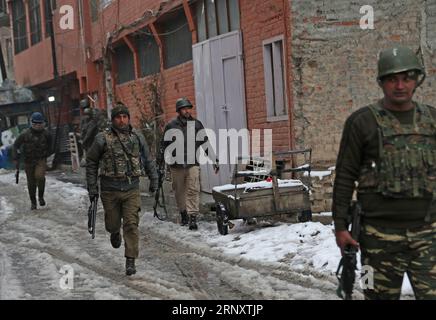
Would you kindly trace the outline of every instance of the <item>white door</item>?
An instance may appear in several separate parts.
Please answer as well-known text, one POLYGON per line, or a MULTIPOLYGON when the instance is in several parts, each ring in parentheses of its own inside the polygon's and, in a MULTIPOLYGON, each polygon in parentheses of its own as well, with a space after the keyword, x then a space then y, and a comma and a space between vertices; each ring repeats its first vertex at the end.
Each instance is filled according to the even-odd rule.
MULTIPOLYGON (((196 97, 196 104, 198 119, 203 123, 205 127, 214 130, 217 139, 217 146, 216 150, 218 155, 224 151, 219 149, 219 129, 234 129, 238 131, 246 127, 246 119, 244 79, 242 51, 242 39, 240 31, 234 31, 205 41, 194 45, 193 51, 194 74, 196 97)), ((220 169, 219 174, 215 174, 211 165, 202 165, 201 170, 201 186, 203 191, 208 192, 215 186, 230 183, 233 168, 227 160, 227 164, 220 163, 220 169)), ((241 145, 238 152, 241 154, 241 145)), ((230 152, 226 150, 228 157, 230 152)))

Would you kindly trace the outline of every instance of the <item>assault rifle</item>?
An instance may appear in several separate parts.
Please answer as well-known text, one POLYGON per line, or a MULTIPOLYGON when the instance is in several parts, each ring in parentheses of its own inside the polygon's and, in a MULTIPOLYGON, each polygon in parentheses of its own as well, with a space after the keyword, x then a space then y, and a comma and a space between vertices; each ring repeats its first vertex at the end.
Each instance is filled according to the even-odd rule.
MULTIPOLYGON (((337 295, 341 298, 345 300, 352 300, 352 296, 355 279, 355 271, 357 268, 357 260, 356 256, 358 249, 351 245, 347 245, 344 249, 343 255, 340 261, 338 268, 336 272, 336 276, 339 281, 339 285, 337 291, 337 295)), ((354 240, 358 241, 359 237, 361 223, 362 211, 360 203, 357 201, 353 200, 349 208, 350 213, 351 211, 352 224, 351 235, 354 240)))
POLYGON ((17 156, 16 162, 16 166, 15 181, 17 185, 19 183, 19 179, 20 165, 20 160, 19 156, 17 156))
POLYGON ((97 209, 98 195, 91 200, 91 203, 88 210, 88 232, 92 235, 92 239, 96 238, 95 237, 95 229, 96 217, 97 209))
POLYGON ((167 215, 167 210, 165 202, 165 197, 163 187, 163 183, 165 175, 165 170, 164 166, 160 166, 158 170, 158 188, 155 194, 155 201, 153 207, 154 213, 154 217, 162 221, 166 219, 167 215), (162 216, 158 214, 158 209, 157 211, 158 206, 164 210, 165 216, 166 217, 162 217, 162 216), (160 201, 160 196, 162 199, 162 201, 160 201))

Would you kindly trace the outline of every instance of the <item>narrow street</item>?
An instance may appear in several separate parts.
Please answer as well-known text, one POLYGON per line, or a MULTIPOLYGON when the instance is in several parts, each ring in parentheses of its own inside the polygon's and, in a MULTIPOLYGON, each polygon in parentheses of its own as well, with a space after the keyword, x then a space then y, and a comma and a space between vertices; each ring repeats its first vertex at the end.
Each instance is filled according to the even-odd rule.
POLYGON ((14 184, 13 173, 0 174, 0 299, 218 299, 337 299, 335 294, 336 282, 334 278, 314 271, 296 271, 284 264, 280 266, 226 255, 200 242, 179 240, 161 230, 158 226, 172 222, 155 223, 151 213, 143 210, 140 225, 140 257, 137 261, 137 274, 131 277, 124 276, 124 264, 123 249, 112 249, 108 234, 104 231, 103 214, 101 203, 98 211, 96 237, 93 241, 87 231, 87 192, 83 188, 48 177, 46 195, 47 207, 30 212, 25 177, 21 177, 19 185, 14 184), (63 276, 60 272, 61 268, 74 270, 73 289, 62 289, 61 280, 63 276))

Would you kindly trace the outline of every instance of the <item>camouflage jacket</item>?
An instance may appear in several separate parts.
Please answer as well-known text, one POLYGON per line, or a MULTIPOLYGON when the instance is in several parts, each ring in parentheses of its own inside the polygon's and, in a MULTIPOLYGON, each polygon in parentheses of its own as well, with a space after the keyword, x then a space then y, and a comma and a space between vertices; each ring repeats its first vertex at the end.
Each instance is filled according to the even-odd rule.
POLYGON ((139 177, 145 173, 148 175, 151 184, 157 184, 157 174, 154 162, 150 158, 149 149, 142 134, 130 127, 129 133, 121 133, 112 127, 103 132, 97 134, 93 144, 87 153, 86 162, 86 173, 88 189, 89 193, 97 193, 98 190, 97 183, 98 174, 101 178, 101 191, 125 191, 139 187, 139 177), (100 168, 100 175, 98 173, 100 168))
POLYGON ((108 126, 107 122, 107 118, 102 110, 95 109, 93 116, 86 116, 83 120, 81 124, 81 132, 82 144, 85 150, 90 148, 96 136, 99 132, 103 132, 108 126))
MULTIPOLYGON (((380 133, 379 126, 369 105, 356 111, 347 118, 343 131, 342 137, 336 164, 336 175, 334 183, 332 211, 336 230, 345 230, 347 225, 349 204, 355 187, 355 182, 360 179, 362 183, 368 177, 362 176, 364 168, 372 167, 373 162, 377 167, 381 162, 380 133)), ((423 197, 410 198, 406 197, 385 197, 379 189, 371 188, 365 183, 361 186, 358 197, 365 215, 364 221, 373 225, 394 228, 408 228, 419 227, 425 224, 425 218, 429 210, 432 197, 430 194, 423 197)), ((403 125, 413 125, 415 110, 404 112, 389 112, 403 125)), ((436 108, 428 107, 433 119, 436 119, 436 108)), ((432 209, 432 219, 436 219, 436 210, 432 209)))
POLYGON ((25 163, 29 163, 36 162, 41 159, 45 159, 52 154, 52 139, 50 133, 45 128, 41 131, 37 131, 31 128, 28 128, 20 134, 14 143, 14 149, 13 156, 14 160, 17 160, 18 154, 18 150, 21 150, 21 154, 23 154, 25 163))

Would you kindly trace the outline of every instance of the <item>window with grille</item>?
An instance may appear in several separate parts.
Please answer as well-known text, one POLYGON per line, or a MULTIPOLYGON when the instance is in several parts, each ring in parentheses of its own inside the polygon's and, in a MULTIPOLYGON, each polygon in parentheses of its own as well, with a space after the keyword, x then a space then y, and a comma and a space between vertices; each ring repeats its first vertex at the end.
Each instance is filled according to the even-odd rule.
POLYGON ((161 36, 164 49, 164 66, 166 69, 178 65, 187 61, 192 60, 192 36, 189 30, 188 23, 183 10, 181 10, 165 22, 160 23, 161 36))
POLYGON ((239 30, 240 26, 239 13, 239 5, 238 0, 198 0, 195 6, 197 25, 198 38, 200 42, 216 36, 224 34, 232 31, 239 30))
POLYGON ((286 100, 285 87, 286 89, 285 80, 284 58, 283 49, 283 37, 281 36, 263 42, 264 69, 265 83, 265 92, 266 98, 267 116, 272 119, 282 120, 278 117, 283 117, 287 115, 286 100))
POLYGON ((50 37, 52 34, 51 22, 52 16, 52 1, 50 0, 44 0, 44 4, 45 20, 45 26, 46 32, 45 37, 50 37))
POLYGON ((31 39, 31 44, 33 45, 41 41, 42 36, 41 25, 40 0, 29 0, 28 5, 29 3, 29 11, 31 39))
POLYGON ((90 4, 91 18, 92 22, 93 22, 97 21, 98 17, 99 9, 99 0, 90 0, 90 4))
POLYGON ((152 33, 147 29, 143 29, 135 38, 138 51, 139 58, 140 64, 140 77, 144 77, 150 75, 155 74, 160 72, 160 63, 159 48, 152 33))
POLYGON ((132 52, 127 45, 122 45, 122 46, 115 48, 115 57, 117 68, 117 84, 121 84, 135 79, 134 61, 132 52))
POLYGON ((114 0, 90 0, 91 18, 92 22, 94 22, 98 20, 99 11, 100 12, 104 10, 104 9, 110 5, 113 1, 114 0))
POLYGON ((6 0, 0 0, 0 13, 5 13, 6 15, 7 11, 7 7, 6 0))
POLYGON ((25 8, 23 0, 19 0, 12 2, 12 11, 13 27, 15 54, 17 54, 27 49, 28 48, 27 37, 26 14, 25 8))

